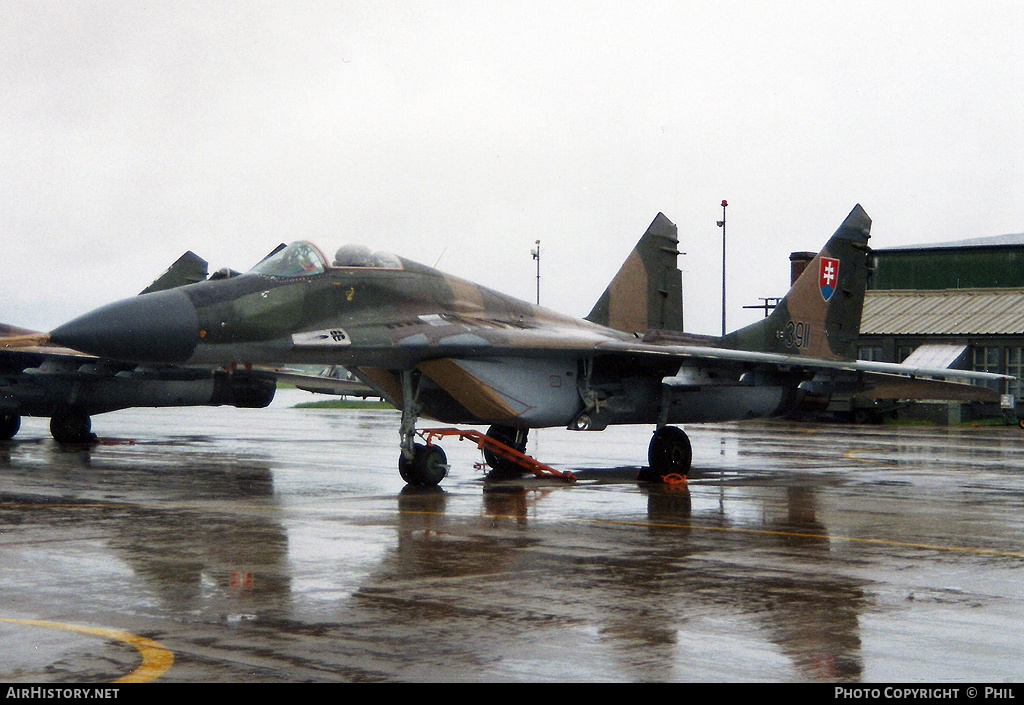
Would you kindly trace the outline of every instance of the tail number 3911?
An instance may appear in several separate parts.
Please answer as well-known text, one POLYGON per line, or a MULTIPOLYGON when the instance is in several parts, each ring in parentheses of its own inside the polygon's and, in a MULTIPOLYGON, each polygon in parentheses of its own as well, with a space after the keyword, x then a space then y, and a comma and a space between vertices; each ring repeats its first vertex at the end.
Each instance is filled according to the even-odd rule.
POLYGON ((810 346, 811 328, 810 324, 803 322, 795 322, 791 321, 787 323, 783 336, 783 341, 787 348, 795 348, 800 349, 810 346))

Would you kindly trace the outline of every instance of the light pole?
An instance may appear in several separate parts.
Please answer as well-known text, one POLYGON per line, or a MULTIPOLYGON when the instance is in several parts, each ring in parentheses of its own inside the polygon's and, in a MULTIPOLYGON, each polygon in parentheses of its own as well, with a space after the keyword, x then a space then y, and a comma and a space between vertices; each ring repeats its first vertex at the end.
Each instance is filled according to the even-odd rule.
POLYGON ((536 262, 536 301, 539 306, 540 302, 540 241, 539 239, 535 241, 536 247, 531 251, 533 258, 536 262))
POLYGON ((722 200, 721 204, 723 212, 722 220, 718 221, 717 224, 722 230, 722 320, 722 335, 726 335, 726 209, 728 205, 727 200, 722 200))

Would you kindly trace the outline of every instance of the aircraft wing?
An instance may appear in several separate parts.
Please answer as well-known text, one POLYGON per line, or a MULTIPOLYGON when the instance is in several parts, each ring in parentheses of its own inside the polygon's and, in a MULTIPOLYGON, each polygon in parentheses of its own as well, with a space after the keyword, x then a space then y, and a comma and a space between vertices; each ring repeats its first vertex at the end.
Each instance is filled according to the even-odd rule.
MULTIPOLYGON (((395 347, 413 352, 418 349, 429 357, 540 357, 577 356, 581 354, 614 355, 638 360, 669 361, 682 365, 707 366, 738 370, 760 368, 786 370, 828 371, 883 374, 914 378, 948 378, 987 382, 1012 380, 1010 376, 983 372, 872 361, 827 359, 810 356, 734 349, 706 344, 683 344, 648 342, 647 338, 608 335, 606 329, 555 325, 515 328, 484 320, 476 321, 461 318, 435 324, 404 327, 402 336, 394 342, 395 347)), ((704 336, 688 336, 693 340, 710 339, 704 336)), ((326 330, 320 338, 328 337, 326 330)))
POLYGON ((563 327, 546 327, 496 330, 489 324, 474 326, 462 319, 457 328, 433 339, 423 331, 407 330, 407 336, 396 343, 411 352, 420 347, 425 358, 448 358, 615 357, 634 363, 640 368, 647 365, 676 367, 681 372, 662 378, 663 384, 677 388, 701 385, 693 372, 715 371, 737 379, 745 372, 756 370, 803 374, 806 378, 852 385, 875 398, 999 401, 999 393, 988 387, 970 383, 1003 383, 1014 378, 1006 375, 955 369, 858 360, 825 359, 808 356, 742 350, 706 345, 653 343, 640 338, 613 337, 598 329, 563 327))
POLYGON ((746 366, 765 366, 784 370, 797 369, 876 373, 913 377, 937 377, 984 381, 1007 381, 1014 378, 1006 375, 946 368, 933 368, 872 361, 827 359, 805 356, 701 346, 671 345, 654 345, 639 343, 612 342, 599 346, 600 350, 639 356, 664 356, 677 358, 682 362, 697 362, 701 361, 746 366))
MULTIPOLYGON (((617 350, 626 355, 639 357, 665 356, 679 361, 681 368, 722 367, 737 369, 766 369, 787 372, 802 370, 809 375, 854 385, 868 396, 880 399, 923 399, 973 401, 999 401, 999 393, 992 388, 971 383, 1004 383, 1015 378, 1006 375, 948 368, 926 367, 871 361, 822 359, 812 357, 701 346, 652 345, 615 342, 600 346, 602 350, 617 350)), ((663 383, 672 386, 688 386, 690 376, 665 377, 663 383)))

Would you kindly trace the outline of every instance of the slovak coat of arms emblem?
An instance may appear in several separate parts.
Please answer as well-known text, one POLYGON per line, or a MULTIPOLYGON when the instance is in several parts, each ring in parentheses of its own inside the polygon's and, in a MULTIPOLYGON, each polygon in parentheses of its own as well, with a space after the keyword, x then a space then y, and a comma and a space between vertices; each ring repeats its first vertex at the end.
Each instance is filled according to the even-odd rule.
POLYGON ((837 259, 825 257, 821 257, 819 265, 819 288, 825 302, 829 301, 835 292, 837 287, 840 261, 837 259))

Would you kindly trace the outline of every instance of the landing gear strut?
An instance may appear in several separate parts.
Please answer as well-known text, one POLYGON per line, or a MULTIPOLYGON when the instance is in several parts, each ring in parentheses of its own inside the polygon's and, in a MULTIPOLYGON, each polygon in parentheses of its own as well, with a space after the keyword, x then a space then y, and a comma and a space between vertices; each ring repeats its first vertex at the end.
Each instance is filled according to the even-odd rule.
POLYGON ((449 467, 445 452, 431 441, 435 438, 454 435, 462 439, 473 439, 483 451, 485 461, 493 469, 489 476, 493 479, 517 478, 529 471, 540 477, 554 477, 575 482, 575 477, 570 473, 557 471, 525 455, 529 430, 494 424, 488 430, 486 436, 475 430, 461 431, 457 429, 426 429, 416 432, 416 422, 422 410, 419 400, 421 374, 417 369, 400 372, 402 391, 400 438, 401 442, 401 453, 398 464, 400 476, 409 484, 426 487, 436 486, 446 477, 449 467), (425 439, 426 443, 415 442, 418 435, 425 439))
POLYGON ((446 476, 449 468, 446 455, 440 447, 433 445, 426 445, 415 442, 415 427, 421 408, 418 402, 420 374, 417 370, 401 371, 402 393, 402 416, 400 429, 401 445, 401 454, 399 458, 399 474, 408 484, 428 487, 438 485, 446 476))
POLYGON ((650 443, 648 452, 649 468, 646 473, 641 473, 641 479, 646 479, 654 481, 662 481, 670 475, 686 476, 690 470, 692 458, 692 450, 690 442, 685 432, 677 427, 663 426, 656 430, 650 443))

